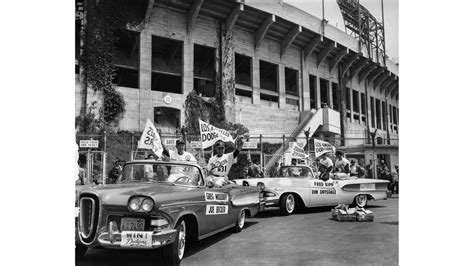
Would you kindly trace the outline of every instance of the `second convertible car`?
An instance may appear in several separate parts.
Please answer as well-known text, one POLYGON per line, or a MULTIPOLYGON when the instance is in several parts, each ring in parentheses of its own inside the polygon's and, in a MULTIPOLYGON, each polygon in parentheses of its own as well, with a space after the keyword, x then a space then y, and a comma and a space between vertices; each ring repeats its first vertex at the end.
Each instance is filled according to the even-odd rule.
POLYGON ((292 214, 297 206, 304 207, 333 206, 340 203, 356 205, 363 208, 369 200, 375 200, 386 199, 388 195, 387 185, 389 181, 383 180, 356 178, 339 178, 335 174, 328 180, 318 179, 310 167, 302 165, 297 166, 284 166, 280 168, 278 176, 270 178, 261 178, 241 179, 235 180, 238 184, 246 186, 256 186, 265 191, 265 198, 266 206, 275 206, 279 207, 282 214, 287 215, 292 214))
POLYGON ((76 244, 76 254, 84 255, 88 248, 141 249, 160 249, 166 264, 179 264, 183 258, 187 240, 199 240, 233 227, 236 232, 240 232, 244 226, 245 218, 253 216, 264 208, 263 192, 256 188, 243 187, 236 185, 218 188, 207 185, 201 168, 197 164, 184 162, 165 162, 146 160, 126 163, 116 184, 102 186, 81 190, 79 197, 79 233, 80 243, 76 244))

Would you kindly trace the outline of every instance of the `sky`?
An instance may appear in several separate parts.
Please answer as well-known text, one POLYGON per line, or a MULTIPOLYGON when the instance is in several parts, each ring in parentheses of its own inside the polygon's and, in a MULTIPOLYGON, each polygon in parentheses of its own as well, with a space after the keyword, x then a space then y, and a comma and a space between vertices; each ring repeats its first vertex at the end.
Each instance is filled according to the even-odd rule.
MULTIPOLYGON (((390 59, 398 64, 399 54, 399 5, 398 0, 383 0, 384 9, 385 37, 386 52, 390 59)), ((345 31, 342 15, 336 0, 324 0, 325 19, 329 21, 329 24, 335 26, 343 31, 345 31)), ((284 2, 303 10, 310 14, 322 19, 322 0, 284 0, 284 2)), ((382 22, 382 10, 381 6, 382 0, 360 0, 360 4, 366 8, 378 21, 382 22)))

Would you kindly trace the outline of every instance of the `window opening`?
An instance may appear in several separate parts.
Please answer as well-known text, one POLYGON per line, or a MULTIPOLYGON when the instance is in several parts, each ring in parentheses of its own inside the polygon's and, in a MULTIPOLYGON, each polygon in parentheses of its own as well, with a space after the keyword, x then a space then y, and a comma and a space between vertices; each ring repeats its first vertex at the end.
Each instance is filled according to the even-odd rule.
POLYGON ((252 58, 247 56, 242 55, 235 53, 235 83, 247 86, 252 87, 252 83, 251 66, 252 58))
POLYGON ((152 36, 152 83, 151 90, 182 94, 183 93, 182 86, 183 64, 183 42, 162 37, 152 36))
POLYGON ((139 55, 140 37, 139 33, 127 30, 117 30, 113 33, 117 39, 114 43, 115 49, 115 55, 113 61, 116 67, 116 74, 112 82, 118 86, 134 88, 139 88, 139 55))
POLYGON ((206 97, 215 97, 215 78, 216 74, 215 67, 215 48, 194 44, 194 90, 199 94, 206 97))
POLYGON ((326 104, 328 107, 329 103, 329 81, 325 79, 320 78, 320 87, 321 103, 321 107, 324 107, 326 104))

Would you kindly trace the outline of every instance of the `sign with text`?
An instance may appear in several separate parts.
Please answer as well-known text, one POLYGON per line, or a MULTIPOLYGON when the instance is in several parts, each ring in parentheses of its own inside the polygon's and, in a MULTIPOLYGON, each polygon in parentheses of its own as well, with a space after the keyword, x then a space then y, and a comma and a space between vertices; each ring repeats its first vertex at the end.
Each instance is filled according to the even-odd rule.
POLYGON ((243 149, 257 149, 258 145, 258 143, 256 142, 244 142, 242 148, 243 149))
POLYGON ((213 145, 217 140, 221 140, 225 142, 229 142, 229 141, 233 142, 234 140, 233 138, 228 131, 215 127, 199 119, 202 145, 203 148, 207 148, 213 145))
POLYGON ((191 141, 190 144, 190 148, 195 149, 200 149, 202 148, 202 144, 201 141, 191 141))
POLYGON ((315 139, 314 138, 315 156, 317 158, 320 156, 324 153, 335 153, 335 147, 331 144, 327 142, 315 139))
POLYGON ((89 140, 80 140, 79 145, 80 148, 98 148, 99 144, 99 142, 100 141, 91 139, 89 140))
POLYGON ((169 150, 176 150, 176 141, 179 139, 173 138, 167 138, 162 140, 164 141, 163 145, 169 150))

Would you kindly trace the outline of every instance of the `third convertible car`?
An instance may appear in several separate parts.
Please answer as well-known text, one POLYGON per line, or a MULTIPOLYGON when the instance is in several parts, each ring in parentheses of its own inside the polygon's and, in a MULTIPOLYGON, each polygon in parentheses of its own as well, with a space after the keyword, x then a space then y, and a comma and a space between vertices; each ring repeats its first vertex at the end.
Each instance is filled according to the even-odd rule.
POLYGON ((266 178, 261 178, 241 179, 235 180, 239 185, 250 186, 256 186, 265 191, 265 198, 266 206, 278 206, 283 215, 287 215, 292 214, 297 206, 304 207, 333 206, 340 203, 356 205, 363 208, 366 205, 368 200, 378 200, 387 198, 387 187, 388 181, 383 180, 356 178, 338 178, 334 174, 330 179, 325 181, 317 178, 310 167, 301 165, 296 166, 284 166, 279 169, 279 173, 276 177, 266 178))

